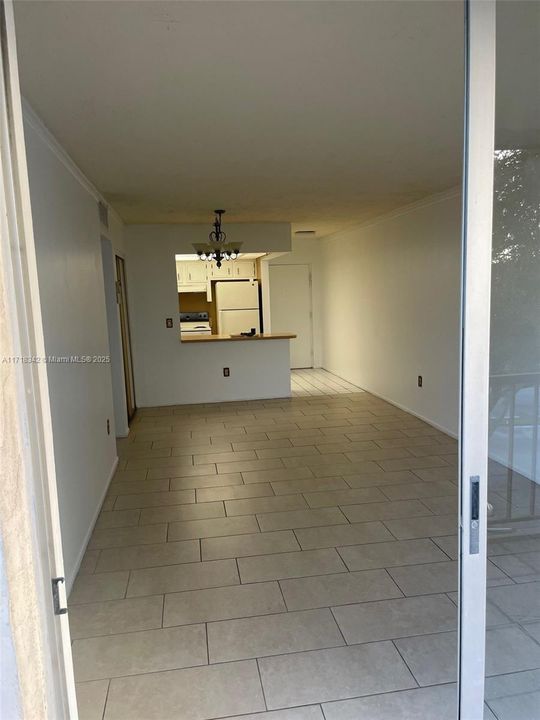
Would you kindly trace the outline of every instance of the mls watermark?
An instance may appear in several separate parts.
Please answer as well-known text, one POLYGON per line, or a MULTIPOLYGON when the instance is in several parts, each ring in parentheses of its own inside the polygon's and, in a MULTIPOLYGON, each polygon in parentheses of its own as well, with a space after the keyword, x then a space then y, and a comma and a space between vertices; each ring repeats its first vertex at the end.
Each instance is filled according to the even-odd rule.
POLYGON ((105 364, 110 363, 110 356, 106 355, 79 355, 61 356, 50 355, 46 356, 2 356, 1 361, 2 364, 105 364))

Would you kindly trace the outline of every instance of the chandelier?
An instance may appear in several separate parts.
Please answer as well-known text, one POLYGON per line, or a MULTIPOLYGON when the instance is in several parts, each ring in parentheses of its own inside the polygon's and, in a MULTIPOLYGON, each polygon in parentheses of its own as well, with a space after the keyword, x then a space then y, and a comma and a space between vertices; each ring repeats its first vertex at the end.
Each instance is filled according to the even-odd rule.
POLYGON ((215 261, 218 268, 221 268, 223 260, 235 260, 238 256, 241 243, 228 243, 226 234, 222 229, 222 216, 226 211, 222 209, 214 210, 215 216, 212 230, 209 234, 209 242, 205 244, 192 244, 200 260, 208 262, 215 261))

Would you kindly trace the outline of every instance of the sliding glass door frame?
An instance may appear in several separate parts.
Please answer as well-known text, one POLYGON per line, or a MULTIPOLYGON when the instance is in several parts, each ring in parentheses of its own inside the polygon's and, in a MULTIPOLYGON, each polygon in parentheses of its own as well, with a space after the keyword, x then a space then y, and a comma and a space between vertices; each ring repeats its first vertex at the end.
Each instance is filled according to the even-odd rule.
POLYGON ((484 711, 485 639, 487 540, 488 425, 490 310, 495 104, 495 0, 466 0, 466 43, 465 107, 463 194, 462 263, 462 325, 460 411, 459 482, 460 524, 458 536, 460 565, 459 579, 458 706, 458 720, 482 720, 484 711))

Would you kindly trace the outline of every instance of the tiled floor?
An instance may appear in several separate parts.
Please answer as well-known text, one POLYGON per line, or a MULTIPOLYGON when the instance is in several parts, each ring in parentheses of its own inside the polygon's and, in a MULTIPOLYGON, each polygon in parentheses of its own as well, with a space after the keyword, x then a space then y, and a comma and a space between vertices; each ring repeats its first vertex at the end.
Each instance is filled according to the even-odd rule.
MULTIPOLYGON (((279 400, 148 409, 139 411, 128 440, 119 442, 120 462, 70 598, 70 619, 81 720, 203 720, 242 717, 246 720, 449 720, 455 718, 456 642, 456 443, 439 431, 371 395, 359 391, 279 400)), ((505 538, 495 547, 489 567, 491 591, 489 611, 490 676, 504 674, 505 686, 488 680, 486 718, 533 720, 540 689, 540 624, 538 584, 540 545, 527 537, 527 547, 505 538), (516 696, 522 704, 529 714, 515 715, 516 696)))
POLYGON ((331 395, 360 392, 359 388, 321 368, 307 369, 293 370, 291 373, 291 387, 293 397, 324 395, 331 395))

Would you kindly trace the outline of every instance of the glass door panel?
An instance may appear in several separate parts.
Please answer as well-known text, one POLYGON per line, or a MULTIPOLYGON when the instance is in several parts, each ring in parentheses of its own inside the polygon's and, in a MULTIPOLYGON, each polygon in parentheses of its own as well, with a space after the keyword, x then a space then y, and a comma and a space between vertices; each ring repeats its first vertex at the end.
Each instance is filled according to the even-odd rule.
POLYGON ((496 2, 496 83, 490 338, 487 572, 485 695, 487 705, 498 720, 539 720, 540 716, 540 437, 539 429, 540 389, 540 2, 500 2, 496 2))

